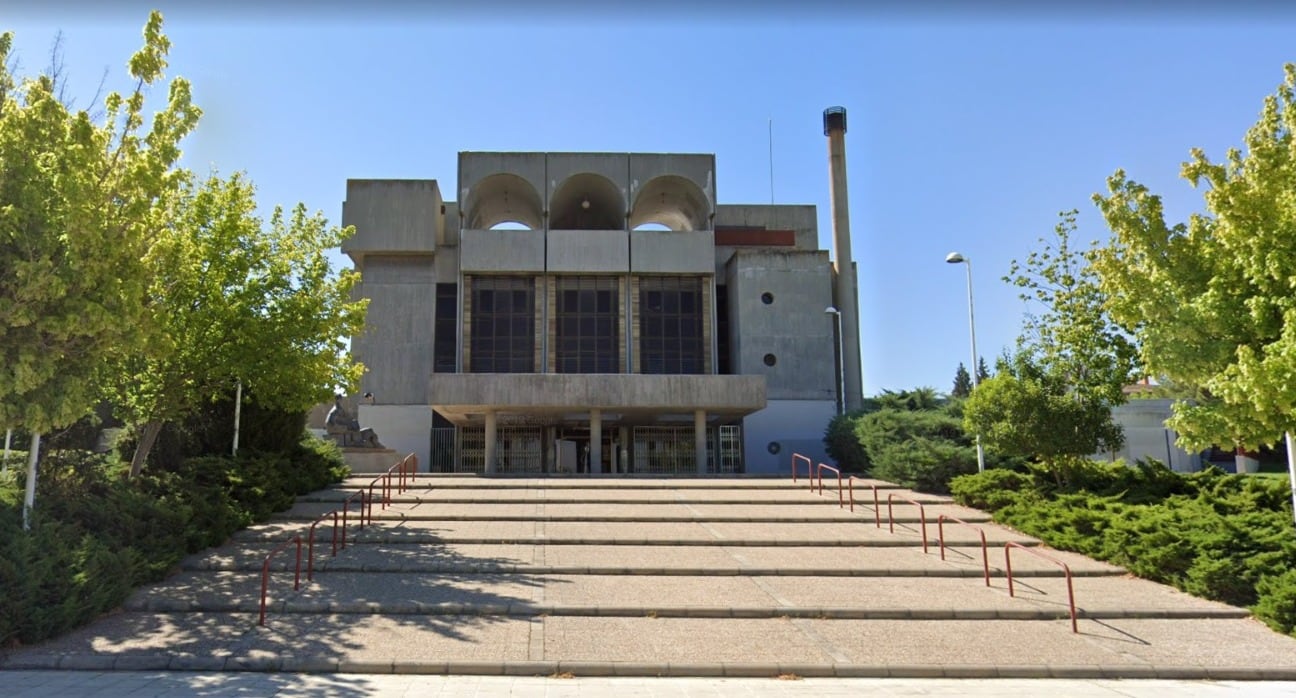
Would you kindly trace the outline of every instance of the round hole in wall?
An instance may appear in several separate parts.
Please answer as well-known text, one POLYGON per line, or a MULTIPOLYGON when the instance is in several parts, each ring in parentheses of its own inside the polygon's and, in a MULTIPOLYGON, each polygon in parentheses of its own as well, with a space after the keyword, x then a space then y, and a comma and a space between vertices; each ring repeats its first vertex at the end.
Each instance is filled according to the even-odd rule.
POLYGON ((776 441, 771 441, 767 446, 767 451, 772 454, 777 455, 781 450, 781 444, 776 441))
POLYGON ((774 295, 769 292, 764 292, 761 296, 761 300, 765 305, 769 305, 773 303, 774 299, 774 295))
POLYGON ((772 367, 776 365, 777 361, 777 357, 771 353, 767 353, 769 354, 765 354, 763 360, 765 365, 772 367))

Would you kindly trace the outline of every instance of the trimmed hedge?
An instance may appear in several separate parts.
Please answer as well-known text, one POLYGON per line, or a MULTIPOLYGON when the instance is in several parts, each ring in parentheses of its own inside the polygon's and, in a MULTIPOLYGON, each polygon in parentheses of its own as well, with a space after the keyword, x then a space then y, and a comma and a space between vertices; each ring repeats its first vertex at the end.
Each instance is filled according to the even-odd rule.
POLYGON ((147 470, 135 480, 122 479, 127 466, 109 456, 76 451, 51 452, 42 459, 32 531, 21 531, 21 499, 23 474, 0 486, 0 590, 0 647, 34 643, 61 634, 119 606, 137 585, 162 579, 187 555, 224 542, 233 532, 291 506, 295 497, 341 480, 348 471, 335 445, 307 436, 286 453, 247 453, 236 458, 207 456, 187 459, 171 470, 147 470))
POLYGON ((1137 576, 1172 585, 1196 596, 1250 608, 1256 616, 1280 632, 1296 634, 1296 533, 1286 481, 1227 474, 1213 467, 1187 476, 1174 473, 1158 462, 1140 462, 1134 467, 1093 462, 1073 468, 1065 485, 1059 485, 1050 472, 1035 467, 1023 472, 996 470, 957 478, 950 484, 956 502, 990 511, 994 520, 1035 536, 1057 549, 1070 550, 1126 567, 1137 576))

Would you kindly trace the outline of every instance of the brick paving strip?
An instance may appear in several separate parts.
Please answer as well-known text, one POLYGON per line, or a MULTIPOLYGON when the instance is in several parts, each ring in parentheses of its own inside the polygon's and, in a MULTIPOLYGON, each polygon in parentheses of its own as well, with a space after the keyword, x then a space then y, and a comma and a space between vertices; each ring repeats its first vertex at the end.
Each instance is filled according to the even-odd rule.
POLYGON ((267 626, 257 626, 262 557, 368 480, 358 478, 300 499, 293 510, 235 536, 223 546, 189 557, 169 579, 137 591, 121 610, 56 640, 3 653, 0 670, 276 672, 533 676, 828 677, 1296 680, 1296 640, 1270 631, 1242 609, 1189 596, 1075 554, 1047 551, 1072 568, 1080 633, 1071 633, 1065 583, 1059 569, 1030 555, 1013 556, 1017 596, 1008 596, 1003 544, 1040 542, 988 522, 983 513, 879 482, 879 494, 897 493, 892 533, 884 498, 877 527, 870 489, 857 489, 855 512, 839 507, 836 492, 812 493, 804 482, 756 479, 539 479, 424 476, 375 515, 375 526, 350 531, 347 548, 331 558, 323 535, 314 579, 294 593, 288 559, 274 563, 267 626), (946 527, 947 559, 940 559, 936 516, 955 516, 986 531, 992 579, 984 584, 978 532, 962 525, 946 527), (923 553, 919 512, 900 497, 924 503, 929 552, 923 553))

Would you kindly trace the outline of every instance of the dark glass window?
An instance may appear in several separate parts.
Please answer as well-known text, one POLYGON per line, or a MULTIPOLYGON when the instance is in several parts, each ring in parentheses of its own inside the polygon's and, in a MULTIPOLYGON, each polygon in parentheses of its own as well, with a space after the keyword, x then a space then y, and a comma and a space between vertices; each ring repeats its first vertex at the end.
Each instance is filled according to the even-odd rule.
POLYGON ((470 361, 470 373, 534 373, 535 316, 534 309, 534 280, 529 278, 503 277, 474 277, 471 285, 472 293, 470 361))
POLYGON ((458 324, 457 305, 457 283, 437 283, 436 288, 434 356, 434 373, 454 373, 456 368, 457 328, 458 324))
POLYGON ((689 277, 651 277, 640 280, 640 322, 640 372, 647 374, 699 374, 704 372, 705 349, 703 340, 702 283, 700 279, 689 277))
POLYGON ((732 371, 730 360, 729 312, 727 296, 727 286, 716 285, 716 321, 717 343, 717 373, 728 376, 732 371))
POLYGON ((620 369, 617 335, 619 296, 616 279, 595 277, 559 277, 557 281, 556 304, 556 373, 618 373, 620 369))

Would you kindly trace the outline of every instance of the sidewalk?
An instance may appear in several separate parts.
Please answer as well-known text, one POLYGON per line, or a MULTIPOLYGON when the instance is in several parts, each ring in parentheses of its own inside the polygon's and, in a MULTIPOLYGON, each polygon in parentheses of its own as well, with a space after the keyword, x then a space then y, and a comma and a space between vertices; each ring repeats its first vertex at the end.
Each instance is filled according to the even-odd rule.
POLYGON ((133 698, 205 695, 210 696, 307 697, 328 696, 425 697, 429 698, 531 696, 551 698, 658 698, 728 698, 732 697, 839 698, 862 696, 950 696, 1030 698, 1047 695, 1075 698, 1169 698, 1177 695, 1210 698, 1271 698, 1296 697, 1296 682, 1171 681, 1153 680, 961 679, 850 679, 812 678, 796 680, 725 678, 571 678, 471 676, 416 676, 345 674, 221 674, 174 672, 111 672, 8 671, 0 673, 7 698, 32 698, 54 696, 110 698, 133 698))

